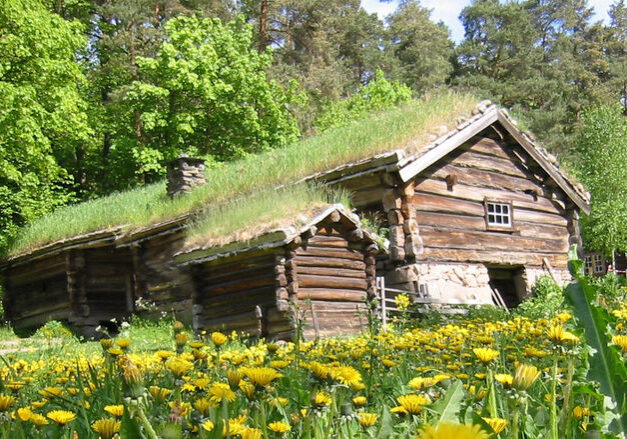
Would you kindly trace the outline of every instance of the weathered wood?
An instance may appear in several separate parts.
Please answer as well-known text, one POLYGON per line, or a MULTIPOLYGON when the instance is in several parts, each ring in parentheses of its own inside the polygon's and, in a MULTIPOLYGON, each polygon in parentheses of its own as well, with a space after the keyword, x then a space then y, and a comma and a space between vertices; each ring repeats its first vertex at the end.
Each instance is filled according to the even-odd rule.
POLYGON ((316 275, 323 276, 344 278, 346 277, 350 278, 365 279, 366 277, 366 271, 362 268, 361 270, 351 269, 334 268, 330 267, 312 266, 299 266, 297 269, 297 273, 303 275, 316 275))
POLYGON ((297 263, 299 267, 328 267, 346 269, 365 270, 365 263, 361 260, 332 257, 321 258, 321 257, 304 254, 295 257, 295 263, 297 263))
POLYGON ((513 235, 508 233, 494 232, 460 231, 453 229, 447 229, 428 226, 422 226, 421 233, 425 247, 454 248, 484 250, 503 250, 528 249, 539 253, 543 252, 558 253, 562 252, 566 253, 568 249, 568 244, 567 240, 525 237, 513 235))
POLYGON ((543 258, 548 257, 554 267, 566 268, 567 263, 567 258, 566 254, 561 254, 540 253, 529 251, 522 251, 515 249, 510 249, 506 251, 494 250, 449 249, 445 248, 433 248, 425 247, 424 252, 417 259, 421 261, 430 262, 472 262, 505 265, 523 265, 531 267, 541 267, 543 258))
MULTIPOLYGON (((483 203, 451 198, 445 196, 423 193, 417 193, 413 198, 413 204, 418 210, 417 215, 421 212, 430 212, 449 213, 465 215, 470 215, 483 218, 485 213, 483 203)), ((567 221, 564 217, 546 212, 538 211, 530 211, 518 208, 514 212, 514 221, 521 221, 562 226, 566 226, 567 221)))
POLYGON ((445 180, 448 175, 454 174, 457 179, 457 184, 462 184, 479 188, 484 187, 494 188, 522 193, 526 191, 536 191, 541 195, 543 191, 543 187, 531 174, 524 177, 518 177, 502 174, 497 171, 492 171, 459 166, 454 162, 445 165, 436 169, 431 173, 427 174, 429 178, 445 180))
POLYGON ((305 249, 301 248, 296 249, 296 254, 299 256, 304 256, 328 258, 339 258, 353 260, 362 260, 364 255, 359 252, 351 250, 344 250, 332 248, 318 247, 309 247, 305 249))
POLYGON ((367 294, 365 291, 355 290, 339 289, 317 288, 300 288, 298 294, 298 300, 304 300, 308 299, 313 300, 340 301, 364 302, 367 294))
POLYGON ((345 277, 337 277, 301 274, 299 277, 299 284, 301 288, 330 288, 361 289, 365 290, 367 286, 365 279, 360 279, 345 277))
POLYGON ((550 200, 540 196, 534 196, 516 192, 487 188, 483 188, 479 190, 475 187, 462 184, 456 184, 452 191, 448 189, 445 181, 429 179, 425 179, 416 184, 416 190, 424 193, 428 193, 455 198, 472 201, 482 202, 486 197, 491 199, 502 200, 511 200, 513 204, 514 208, 524 208, 530 210, 539 210, 559 215, 563 214, 563 210, 557 206, 550 200))

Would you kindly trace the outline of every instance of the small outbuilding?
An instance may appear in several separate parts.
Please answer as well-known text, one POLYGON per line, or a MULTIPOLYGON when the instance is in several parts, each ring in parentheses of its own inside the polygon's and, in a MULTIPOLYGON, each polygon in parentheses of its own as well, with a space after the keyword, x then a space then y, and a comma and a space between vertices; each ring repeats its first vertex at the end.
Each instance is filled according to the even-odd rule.
POLYGON ((265 231, 245 240, 238 240, 222 245, 214 245, 210 242, 186 248, 174 257, 179 268, 190 270, 194 285, 192 298, 194 326, 197 330, 233 330, 246 332, 252 335, 284 339, 293 337, 298 319, 304 323, 305 337, 310 338, 334 334, 349 334, 361 331, 366 323, 367 301, 375 299, 376 265, 375 255, 383 251, 373 236, 361 228, 358 219, 341 205, 333 205, 314 215, 312 219, 304 221, 302 216, 287 226, 265 231))

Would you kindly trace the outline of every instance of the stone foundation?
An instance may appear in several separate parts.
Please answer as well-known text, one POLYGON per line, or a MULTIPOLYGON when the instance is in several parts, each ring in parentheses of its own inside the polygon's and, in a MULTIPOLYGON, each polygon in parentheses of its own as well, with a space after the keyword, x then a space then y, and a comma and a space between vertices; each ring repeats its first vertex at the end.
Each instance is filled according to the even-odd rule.
POLYGON ((424 263, 411 266, 416 272, 418 276, 420 285, 427 285, 423 289, 430 297, 440 299, 452 300, 462 302, 466 302, 492 304, 491 289, 489 285, 490 279, 488 275, 487 268, 481 264, 459 263, 424 263))
MULTIPOLYGON (((476 263, 432 263, 424 262, 395 268, 385 274, 386 287, 411 291, 418 291, 433 298, 458 302, 493 304, 488 269, 484 264, 476 263)), ((539 267, 526 267, 513 277, 519 299, 523 300, 531 295, 531 288, 540 276, 550 274, 547 269, 539 267)), ((553 273, 559 285, 564 285, 572 279, 567 269, 552 268, 553 273)))

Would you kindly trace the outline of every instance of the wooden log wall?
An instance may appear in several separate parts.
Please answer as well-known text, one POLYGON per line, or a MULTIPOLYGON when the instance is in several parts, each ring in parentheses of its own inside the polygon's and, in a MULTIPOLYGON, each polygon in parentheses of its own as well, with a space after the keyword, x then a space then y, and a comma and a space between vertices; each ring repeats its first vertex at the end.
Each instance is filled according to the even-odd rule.
MULTIPOLYGON (((290 330, 288 319, 277 309, 276 284, 280 265, 281 255, 273 250, 246 254, 201 264, 195 268, 193 274, 197 291, 194 296, 194 321, 196 330, 242 331, 254 336, 260 336, 290 330)), ((283 248, 277 250, 282 252, 283 248)))
MULTIPOLYGON (((191 275, 188 269, 179 267, 174 264, 173 255, 181 248, 184 238, 184 231, 180 229, 173 233, 156 236, 135 244, 131 247, 132 261, 135 273, 135 299, 141 297, 155 305, 158 312, 174 312, 177 318, 191 325, 192 319, 192 294, 194 294, 194 287, 191 275)), ((148 314, 147 317, 155 317, 148 314)))
POLYGON ((297 299, 303 315, 305 324, 305 336, 309 339, 327 335, 349 334, 361 331, 367 323, 367 297, 374 298, 376 270, 374 252, 370 253, 364 247, 363 241, 359 239, 359 230, 352 235, 340 225, 331 221, 322 225, 316 234, 303 242, 290 255, 292 278, 298 284, 296 290, 292 285, 291 290, 297 299))
POLYGON ((102 321, 109 320, 113 318, 120 319, 129 317, 133 310, 132 259, 131 254, 128 248, 115 248, 110 246, 100 248, 86 249, 83 256, 85 260, 84 293, 86 304, 89 308, 89 316, 91 320, 102 321))
POLYGON ((424 172, 414 182, 414 193, 411 203, 416 216, 425 250, 416 260, 431 261, 455 261, 513 265, 542 266, 542 260, 546 257, 555 267, 565 267, 569 241, 576 225, 571 220, 564 196, 547 178, 538 166, 519 148, 511 142, 504 148, 503 143, 509 140, 500 139, 495 135, 476 136, 465 145, 424 172), (492 231, 486 226, 484 204, 485 199, 512 201, 514 226, 511 231, 492 231))
POLYGON ((40 326, 51 320, 58 320, 67 319, 70 314, 70 300, 67 288, 66 257, 62 254, 57 254, 46 258, 9 268, 4 275, 5 279, 5 310, 6 316, 12 323, 15 328, 28 328, 40 326))

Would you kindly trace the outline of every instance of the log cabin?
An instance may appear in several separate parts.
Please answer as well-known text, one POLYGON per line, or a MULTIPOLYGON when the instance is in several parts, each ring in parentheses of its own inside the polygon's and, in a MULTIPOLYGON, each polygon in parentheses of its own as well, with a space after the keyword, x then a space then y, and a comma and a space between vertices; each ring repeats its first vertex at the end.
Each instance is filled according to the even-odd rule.
MULTIPOLYGON (((555 157, 538 145, 531 134, 521 131, 506 111, 485 100, 466 114, 455 117, 453 126, 431 126, 426 141, 417 141, 308 175, 295 182, 313 182, 352 191, 351 206, 358 215, 378 219, 380 231, 387 231, 387 251, 373 255, 374 236, 365 232, 345 209, 337 208, 305 229, 290 227, 297 232, 275 231, 284 238, 266 242, 274 233, 263 233, 253 239, 217 245, 189 246, 187 232, 202 212, 192 211, 138 228, 117 226, 69 237, 9 256, 2 266, 6 315, 16 328, 33 328, 50 319, 68 320, 86 335, 92 335, 96 326, 137 313, 157 317, 164 312, 173 312, 178 318, 194 325, 195 329, 245 329, 257 335, 287 337, 295 330, 286 313, 285 297, 314 305, 304 312, 309 335, 353 332, 360 326, 355 318, 365 306, 363 298, 372 298, 373 259, 377 276, 383 276, 390 287, 417 292, 427 298, 491 304, 497 290, 510 308, 529 295, 537 277, 546 273, 561 283, 568 282, 567 251, 571 244, 581 244, 578 222, 580 212, 589 213, 589 193, 560 167, 555 157), (351 267, 329 265, 334 253, 344 253, 338 259, 351 267), (331 226, 328 218, 340 215, 342 227, 331 226), (137 301, 152 304, 150 309, 137 309, 137 301), (317 265, 302 264, 317 256, 317 265)), ((185 180, 167 182, 171 197, 183 196, 205 182, 203 162, 182 156, 168 167, 168 178, 185 180)))

